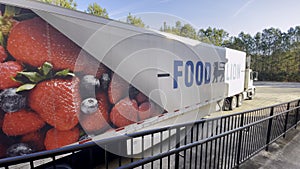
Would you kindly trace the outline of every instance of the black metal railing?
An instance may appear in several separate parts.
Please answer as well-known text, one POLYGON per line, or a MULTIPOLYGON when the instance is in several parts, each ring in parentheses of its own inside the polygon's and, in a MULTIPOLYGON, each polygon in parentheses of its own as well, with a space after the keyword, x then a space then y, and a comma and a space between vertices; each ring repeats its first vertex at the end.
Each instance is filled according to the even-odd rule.
POLYGON ((282 136, 285 137, 287 132, 297 126, 300 120, 300 100, 296 100, 290 102, 244 112, 232 114, 214 118, 206 119, 194 122, 164 127, 111 138, 77 145, 70 146, 54 150, 35 153, 17 157, 0 159, 0 167, 8 168, 13 165, 28 165, 29 168, 53 168, 63 164, 72 168, 120 168, 120 169, 140 167, 141 168, 227 168, 237 168, 244 162, 262 150, 268 150, 268 145, 272 143, 282 136), (45 165, 39 166, 39 161, 47 157, 49 162, 45 165), (68 153, 65 157, 59 158, 60 155, 64 155, 68 153))

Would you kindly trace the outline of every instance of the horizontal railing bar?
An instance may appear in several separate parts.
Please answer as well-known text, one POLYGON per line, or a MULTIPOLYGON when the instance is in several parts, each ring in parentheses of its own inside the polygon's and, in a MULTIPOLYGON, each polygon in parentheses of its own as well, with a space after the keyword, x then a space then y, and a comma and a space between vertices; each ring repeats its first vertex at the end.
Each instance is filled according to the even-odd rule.
MULTIPOLYGON (((152 161, 154 161, 167 156, 172 155, 179 152, 192 148, 199 145, 204 144, 210 141, 215 140, 219 138, 224 137, 233 133, 237 132, 246 128, 251 127, 255 125, 266 121, 270 119, 285 113, 293 110, 294 109, 290 109, 275 115, 257 121, 232 130, 227 131, 218 135, 213 136, 202 140, 187 144, 176 149, 171 150, 167 152, 161 153, 155 156, 149 157, 123 166, 119 167, 119 169, 134 168, 152 161)), ((269 144, 265 144, 262 149, 263 149, 273 141, 272 139, 269 144)), ((281 137, 284 134, 281 134, 281 136, 277 138, 273 139, 275 140, 281 137)))
MULTIPOLYGON (((81 144, 72 145, 53 150, 49 150, 16 157, 11 157, 0 159, 0 166, 4 166, 19 163, 28 162, 32 162, 32 161, 50 157, 55 156, 61 155, 77 151, 85 150, 86 149, 119 141, 126 141, 130 137, 134 138, 170 130, 185 127, 196 125, 203 123, 207 123, 216 121, 230 117, 238 116, 240 115, 258 111, 265 110, 282 105, 294 102, 299 102, 299 100, 295 100, 283 103, 270 106, 242 112, 230 114, 212 118, 203 119, 193 122, 179 124, 171 126, 167 126, 157 129, 153 129, 130 134, 122 135, 95 141, 93 142, 89 142, 81 144)), ((300 108, 299 104, 293 108, 265 118, 259 120, 235 129, 227 131, 221 134, 207 138, 208 139, 200 140, 203 142, 194 142, 196 143, 200 143, 202 144, 214 139, 217 139, 224 136, 258 124, 270 119, 300 108)), ((291 125, 286 132, 296 125, 291 125)), ((169 151, 170 152, 174 151, 177 149, 169 151)), ((297 125, 299 122, 297 120, 297 125)), ((274 142, 272 140, 270 143, 274 142)))

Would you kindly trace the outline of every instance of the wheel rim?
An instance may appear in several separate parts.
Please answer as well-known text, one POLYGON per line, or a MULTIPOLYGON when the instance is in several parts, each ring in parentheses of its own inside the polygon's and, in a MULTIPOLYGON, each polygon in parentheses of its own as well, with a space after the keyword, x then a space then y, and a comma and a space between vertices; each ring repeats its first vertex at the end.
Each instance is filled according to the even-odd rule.
POLYGON ((235 96, 232 97, 231 106, 232 111, 234 108, 236 108, 237 102, 237 100, 235 96))
POLYGON ((238 100, 238 106, 241 106, 242 104, 242 95, 239 95, 238 100))

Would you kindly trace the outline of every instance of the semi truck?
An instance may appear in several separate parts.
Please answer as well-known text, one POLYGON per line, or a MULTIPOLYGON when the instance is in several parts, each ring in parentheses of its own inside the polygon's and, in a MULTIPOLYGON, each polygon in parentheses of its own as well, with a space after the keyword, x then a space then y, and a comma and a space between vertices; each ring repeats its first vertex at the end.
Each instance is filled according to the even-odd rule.
POLYGON ((163 126, 198 120, 213 112, 233 109, 242 105, 243 99, 252 99, 255 93, 253 81, 256 77, 250 68, 250 61, 244 52, 217 46, 155 30, 141 28, 121 22, 30 0, 0 0, 1 8, 1 20, 0 95, 0 139, 0 158, 5 158, 37 152, 50 150, 73 144, 78 144, 84 140, 92 141, 127 133, 135 132, 163 126))

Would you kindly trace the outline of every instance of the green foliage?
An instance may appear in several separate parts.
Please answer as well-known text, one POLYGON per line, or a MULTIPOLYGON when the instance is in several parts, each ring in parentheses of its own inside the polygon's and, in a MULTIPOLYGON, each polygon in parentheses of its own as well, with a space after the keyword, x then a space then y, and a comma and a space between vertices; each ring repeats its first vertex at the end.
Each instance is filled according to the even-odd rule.
POLYGON ((144 28, 145 26, 145 25, 141 19, 142 18, 138 18, 136 17, 131 15, 131 13, 129 13, 127 17, 127 18, 126 22, 133 25, 144 28))
POLYGON ((213 44, 217 46, 221 46, 225 43, 228 43, 228 38, 229 34, 224 30, 223 29, 219 29, 208 27, 210 28, 204 29, 200 29, 198 32, 198 39, 203 42, 208 43, 209 43, 213 44))
POLYGON ((77 3, 73 0, 39 0, 39 1, 55 5, 60 6, 66 8, 72 9, 75 10, 77 6, 77 3))
POLYGON ((94 15, 99 16, 106 18, 108 18, 108 14, 105 8, 103 8, 99 5, 96 3, 92 3, 94 4, 89 4, 88 8, 86 12, 94 15))
POLYGON ((282 32, 278 29, 273 28, 265 29, 252 37, 251 35, 242 32, 236 37, 231 38, 231 42, 225 45, 226 46, 235 49, 244 51, 248 54, 252 56, 251 66, 254 70, 259 72, 259 80, 268 81, 293 81, 300 82, 300 28, 298 25, 297 27, 288 29, 288 32, 282 32))
POLYGON ((175 25, 175 27, 171 27, 166 24, 166 22, 164 22, 164 24, 162 28, 160 28, 160 30, 166 32, 181 36, 186 37, 192 39, 197 39, 197 34, 195 28, 194 28, 189 24, 184 24, 183 27, 180 21, 177 21, 175 25))
POLYGON ((187 37, 193 39, 197 39, 197 35, 195 29, 189 24, 185 24, 182 28, 181 26, 180 32, 180 36, 187 37))

